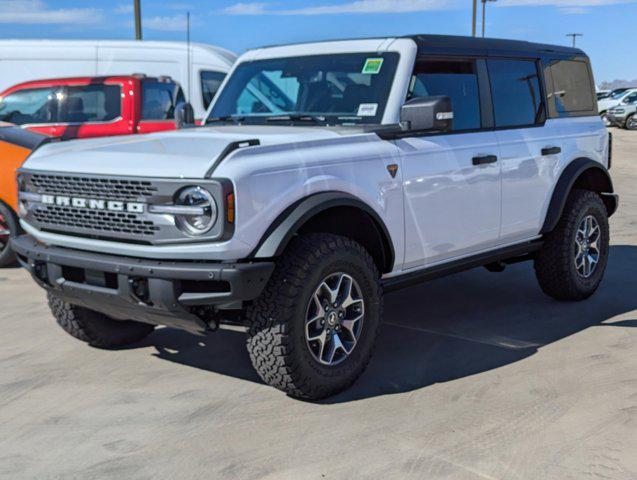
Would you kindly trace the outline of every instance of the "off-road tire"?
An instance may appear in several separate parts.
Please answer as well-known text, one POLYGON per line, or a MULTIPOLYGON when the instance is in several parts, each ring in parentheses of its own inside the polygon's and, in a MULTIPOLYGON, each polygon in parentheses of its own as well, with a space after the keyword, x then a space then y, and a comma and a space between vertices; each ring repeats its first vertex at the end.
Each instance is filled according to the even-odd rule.
POLYGON ((608 215, 606 208, 599 195, 591 191, 579 190, 573 190, 569 195, 564 210, 556 228, 546 236, 541 250, 537 253, 534 263, 535 273, 540 286, 544 293, 558 300, 565 301, 579 301, 588 298, 596 291, 603 277, 608 258, 609 248, 609 238, 608 215), (586 278, 578 274, 574 261, 574 243, 579 223, 588 215, 593 215, 600 227, 601 235, 599 242, 599 262, 590 277, 586 278))
MULTIPOLYGON (((10 232, 9 238, 15 237, 20 231, 18 220, 14 212, 7 206, 4 203, 0 202, 0 216, 4 218, 10 232)), ((7 241, 7 245, 0 245, 0 267, 4 267, 14 265, 16 264, 16 258, 7 241)))
POLYGON ((121 347, 141 341, 156 328, 152 325, 134 321, 124 321, 114 320, 103 314, 62 301, 59 297, 49 292, 48 297, 49 307, 62 329, 72 336, 94 347, 106 349, 121 347))
POLYGON ((263 381, 295 398, 317 400, 333 395, 346 389, 356 381, 368 364, 380 329, 382 314, 382 290, 379 273, 369 253, 359 244, 348 238, 329 234, 306 234, 294 238, 278 262, 272 276, 260 297, 247 310, 249 325, 247 348, 253 365, 263 381), (322 279, 335 272, 343 272, 354 278, 360 288, 365 304, 364 322, 357 345, 343 362, 330 366, 319 363, 312 355, 305 339, 305 320, 310 299, 322 279))

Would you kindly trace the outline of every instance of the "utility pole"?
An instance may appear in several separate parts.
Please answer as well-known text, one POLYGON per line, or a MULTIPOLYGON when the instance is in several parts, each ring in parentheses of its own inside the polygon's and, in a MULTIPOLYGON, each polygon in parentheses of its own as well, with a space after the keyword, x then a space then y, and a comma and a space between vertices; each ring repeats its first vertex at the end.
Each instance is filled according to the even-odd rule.
POLYGON ((140 0, 134 0, 134 5, 135 27, 135 36, 136 40, 142 40, 142 34, 141 13, 141 9, 140 0))
POLYGON ((472 24, 472 37, 476 37, 476 32, 477 12, 477 0, 473 0, 472 24))
POLYGON ((484 39, 485 35, 486 13, 486 5, 487 1, 494 2, 497 0, 481 0, 482 4, 482 36, 484 39))
POLYGON ((568 36, 572 37, 572 47, 575 48, 576 44, 576 38, 579 37, 583 36, 583 34, 579 33, 573 33, 565 35, 568 36))

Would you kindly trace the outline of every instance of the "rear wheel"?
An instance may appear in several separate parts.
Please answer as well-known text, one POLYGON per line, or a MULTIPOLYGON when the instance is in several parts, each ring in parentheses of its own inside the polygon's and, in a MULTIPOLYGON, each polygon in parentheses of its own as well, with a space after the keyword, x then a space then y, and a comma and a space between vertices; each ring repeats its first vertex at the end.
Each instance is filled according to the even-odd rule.
POLYGON ((103 314, 65 302, 54 294, 48 293, 48 300, 49 306, 58 323, 68 334, 97 348, 115 348, 135 343, 142 340, 154 330, 155 326, 139 322, 115 320, 103 314))
POLYGON ((16 217, 12 210, 4 204, 0 202, 0 267, 8 266, 16 263, 16 259, 10 247, 10 239, 18 234, 19 228, 18 222, 16 217))
POLYGON ((370 359, 381 322, 382 294, 379 274, 371 257, 359 244, 347 238, 328 234, 310 234, 295 238, 278 263, 273 275, 261 296, 247 311, 250 327, 247 347, 254 367, 264 381, 294 397, 315 400, 335 394, 347 388, 360 376, 370 359))
POLYGON ((556 228, 546 236, 544 244, 535 259, 535 272, 541 288, 548 295, 559 300, 584 300, 595 292, 601 282, 607 262, 609 249, 609 232, 607 211, 604 204, 598 195, 590 191, 574 190, 569 196, 562 216, 556 228))

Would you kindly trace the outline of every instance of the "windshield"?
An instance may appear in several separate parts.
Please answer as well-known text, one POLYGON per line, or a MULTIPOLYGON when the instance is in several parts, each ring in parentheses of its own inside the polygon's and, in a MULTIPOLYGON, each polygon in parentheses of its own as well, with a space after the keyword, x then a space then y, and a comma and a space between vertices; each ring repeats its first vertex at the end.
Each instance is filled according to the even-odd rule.
POLYGON ((241 63, 236 69, 226 85, 219 94, 206 123, 231 120, 243 123, 296 122, 308 122, 327 125, 332 124, 377 124, 381 122, 399 58, 398 53, 351 53, 343 54, 280 58, 241 63))
POLYGON ((624 89, 620 91, 616 91, 615 93, 612 93, 610 97, 615 100, 620 99, 626 94, 626 90, 624 89))

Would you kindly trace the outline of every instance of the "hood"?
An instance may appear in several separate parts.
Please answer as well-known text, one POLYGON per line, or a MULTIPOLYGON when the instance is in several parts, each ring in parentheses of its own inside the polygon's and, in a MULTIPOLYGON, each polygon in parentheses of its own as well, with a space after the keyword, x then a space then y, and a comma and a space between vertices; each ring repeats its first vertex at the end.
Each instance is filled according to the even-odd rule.
POLYGON ((73 173, 85 173, 109 175, 184 178, 202 178, 228 145, 233 142, 258 139, 261 145, 272 145, 331 139, 363 132, 359 128, 339 128, 284 126, 260 126, 228 126, 206 127, 152 134, 77 140, 51 143, 40 148, 32 154, 24 165, 26 169, 73 173))

